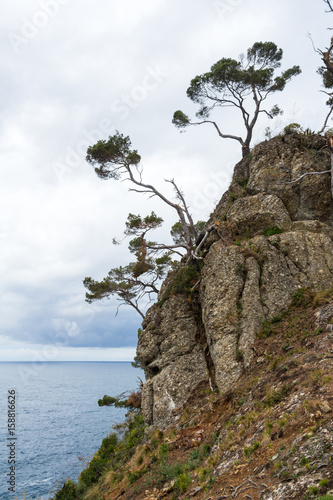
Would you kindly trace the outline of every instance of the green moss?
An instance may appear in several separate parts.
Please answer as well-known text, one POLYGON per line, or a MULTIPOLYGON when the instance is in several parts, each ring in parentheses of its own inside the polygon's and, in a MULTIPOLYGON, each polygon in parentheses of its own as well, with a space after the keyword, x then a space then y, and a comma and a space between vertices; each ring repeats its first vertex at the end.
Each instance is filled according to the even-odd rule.
POLYGON ((229 192, 229 198, 231 202, 232 200, 232 202, 236 200, 238 198, 237 194, 233 192, 229 192))
POLYGON ((258 335, 259 338, 265 338, 271 335, 272 331, 273 331, 272 322, 268 320, 265 320, 263 324, 263 325, 262 329, 258 335))
POLYGON ((307 288, 300 288, 294 293, 292 301, 292 305, 299 307, 303 307, 305 308, 312 304, 313 302, 313 292, 312 292, 307 288))
POLYGON ((238 349, 237 348, 236 355, 236 359, 238 362, 242 362, 244 358, 243 353, 238 349))
POLYGON ((180 294, 190 294, 193 292, 193 288, 196 283, 200 278, 200 264, 198 265, 188 265, 180 268, 171 282, 168 286, 158 304, 160 307, 170 296, 180 294))
POLYGON ((274 227, 266 229, 263 234, 265 235, 263 236, 271 236, 276 234, 280 234, 283 233, 283 230, 277 226, 274 226, 274 227))

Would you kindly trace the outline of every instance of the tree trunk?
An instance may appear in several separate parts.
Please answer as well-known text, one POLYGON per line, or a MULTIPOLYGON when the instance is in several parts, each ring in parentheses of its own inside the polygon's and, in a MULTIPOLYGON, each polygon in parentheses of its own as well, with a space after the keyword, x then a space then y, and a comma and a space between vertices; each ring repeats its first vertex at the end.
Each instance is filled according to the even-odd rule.
POLYGON ((247 156, 249 153, 250 155, 250 149, 249 145, 245 144, 242 147, 242 156, 243 158, 247 156))
POLYGON ((331 190, 332 200, 333 198, 333 135, 330 135, 328 138, 328 143, 330 152, 331 160, 331 190))

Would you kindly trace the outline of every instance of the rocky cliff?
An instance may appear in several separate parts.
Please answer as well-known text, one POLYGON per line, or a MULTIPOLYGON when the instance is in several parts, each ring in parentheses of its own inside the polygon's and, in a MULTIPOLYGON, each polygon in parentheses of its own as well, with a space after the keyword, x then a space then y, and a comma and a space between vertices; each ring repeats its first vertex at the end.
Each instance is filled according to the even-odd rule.
POLYGON ((330 158, 325 139, 321 136, 290 133, 258 145, 249 156, 236 165, 230 188, 223 196, 207 224, 207 228, 215 224, 215 230, 209 234, 198 260, 184 259, 163 283, 157 302, 148 310, 138 342, 137 355, 147 377, 142 392, 142 409, 137 408, 129 412, 125 423, 114 428, 122 437, 114 433, 103 440, 101 448, 80 475, 78 485, 68 480, 54 499, 117 500, 223 500, 302 500, 306 499, 333 500, 333 207, 329 174, 310 174, 329 170, 330 158))
POLYGON ((142 407, 145 423, 163 429, 175 421, 177 409, 185 404, 192 390, 201 383, 208 381, 212 389, 217 388, 222 395, 228 393, 244 373, 250 370, 256 356, 254 344, 258 333, 266 322, 277 318, 288 309, 296 292, 301 289, 326 290, 333 287, 333 206, 329 174, 302 175, 329 170, 330 157, 325 138, 320 136, 290 133, 257 145, 251 154, 236 165, 230 187, 217 206, 208 224, 217 221, 217 228, 208 239, 198 262, 182 262, 179 270, 171 274, 162 287, 158 302, 150 308, 143 323, 143 330, 138 340, 137 356, 147 376, 142 393, 142 407))

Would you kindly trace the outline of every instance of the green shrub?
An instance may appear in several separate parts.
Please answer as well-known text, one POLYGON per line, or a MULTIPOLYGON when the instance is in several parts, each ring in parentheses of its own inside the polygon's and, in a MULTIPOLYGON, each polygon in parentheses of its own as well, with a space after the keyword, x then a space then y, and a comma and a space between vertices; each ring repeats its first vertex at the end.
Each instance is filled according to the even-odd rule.
POLYGON ((199 452, 198 448, 195 448, 195 449, 191 451, 190 455, 190 459, 193 460, 197 459, 199 456, 199 452))
MULTIPOLYGON (((101 476, 110 470, 115 472, 114 478, 114 482, 118 482, 122 480, 123 474, 118 472, 123 464, 126 463, 133 454, 135 447, 142 441, 145 434, 145 426, 142 415, 141 410, 137 409, 132 409, 127 413, 125 423, 113 426, 115 429, 123 433, 123 437, 120 441, 116 433, 111 434, 103 440, 100 448, 90 462, 87 468, 82 471, 79 477, 78 485, 69 480, 65 483, 60 491, 56 493, 54 500, 72 500, 82 498, 82 492, 97 483, 101 476)), ((129 481, 131 484, 145 473, 146 469, 129 474, 129 481)), ((143 462, 142 455, 139 461, 143 462)))
POLYGON ((268 392, 266 396, 265 402, 266 406, 271 407, 279 403, 286 397, 289 395, 291 388, 289 384, 287 384, 283 386, 281 390, 273 390, 268 392))
POLYGON ((318 494, 319 490, 320 489, 316 486, 310 486, 309 489, 309 493, 314 495, 318 494))
POLYGON ((312 305, 313 301, 313 294, 309 289, 305 288, 300 288, 293 294, 292 305, 293 305, 297 307, 304 307, 304 308, 310 305, 312 305))
POLYGON ((73 481, 69 480, 64 483, 64 484, 61 489, 61 490, 58 491, 54 497, 54 500, 74 500, 79 498, 79 494, 77 485, 73 481))
POLYGON ((207 443, 204 443, 200 449, 199 454, 199 458, 202 459, 206 457, 210 454, 211 448, 211 446, 207 443))
POLYGON ((302 127, 297 123, 291 123, 284 128, 283 132, 287 135, 289 135, 296 132, 297 133, 301 133, 302 131, 302 127))
POLYGON ((308 459, 304 456, 303 455, 300 461, 300 463, 303 467, 304 466, 308 465, 309 462, 308 459))
POLYGON ((139 444, 142 440, 144 436, 145 430, 145 424, 141 412, 139 413, 135 413, 130 420, 128 424, 128 430, 124 437, 124 443, 127 450, 131 450, 139 444))
POLYGON ((114 433, 102 440, 102 444, 99 450, 95 455, 91 461, 88 467, 82 471, 79 477, 79 482, 83 484, 88 487, 97 482, 101 476, 115 451, 115 448, 118 443, 118 436, 114 433))
POLYGON ((283 231, 282 229, 277 226, 274 226, 274 227, 266 229, 263 234, 265 235, 263 236, 269 236, 277 234, 281 234, 283 231))
POLYGON ((131 472, 128 474, 128 478, 130 485, 131 485, 142 476, 145 472, 145 471, 141 470, 143 471, 139 471, 131 472))
POLYGON ((162 443, 160 447, 159 448, 159 454, 162 459, 162 460, 166 460, 166 457, 167 459, 169 453, 169 449, 167 443, 162 443))
POLYGON ((113 405, 116 407, 125 407, 129 406, 127 400, 120 400, 116 398, 105 395, 104 394, 103 398, 98 400, 98 405, 101 406, 109 406, 113 405))
POLYGON ((257 440, 251 447, 244 447, 244 456, 247 457, 251 454, 255 452, 260 446, 260 444, 257 440))
POLYGON ((262 330, 258 333, 258 337, 261 338, 265 338, 271 335, 273 331, 272 322, 268 320, 265 320, 263 323, 262 330))
POLYGON ((174 485, 174 489, 179 491, 181 492, 185 492, 190 484, 191 483, 191 479, 189 475, 186 473, 184 472, 180 474, 176 480, 174 485))

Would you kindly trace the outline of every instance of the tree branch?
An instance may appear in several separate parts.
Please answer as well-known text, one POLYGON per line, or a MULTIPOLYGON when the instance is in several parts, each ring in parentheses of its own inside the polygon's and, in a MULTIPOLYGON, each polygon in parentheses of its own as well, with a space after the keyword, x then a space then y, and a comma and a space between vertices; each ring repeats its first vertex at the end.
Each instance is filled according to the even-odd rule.
POLYGON ((184 256, 180 252, 173 250, 176 248, 183 248, 187 250, 188 252, 188 247, 185 245, 178 244, 176 245, 160 245, 154 246, 147 244, 147 248, 154 250, 172 250, 173 253, 176 253, 182 257, 184 256))
POLYGON ((327 171, 317 172, 309 172, 302 175, 298 178, 296 180, 292 181, 284 182, 287 184, 292 184, 297 182, 303 178, 308 175, 318 175, 322 174, 329 173, 332 171, 330 170, 325 170, 327 171))
POLYGON ((327 126, 327 123, 329 118, 333 111, 333 106, 332 106, 328 114, 327 115, 322 128, 318 133, 318 134, 322 134, 327 126))
POLYGON ((204 123, 209 123, 213 124, 218 133, 218 135, 222 138, 228 138, 236 140, 242 144, 240 145, 244 145, 244 142, 242 138, 237 136, 227 134, 223 134, 220 130, 216 122, 209 120, 203 120, 205 121, 197 122, 192 122, 191 125, 200 125, 204 123))
POLYGON ((174 180, 174 179, 170 180, 166 180, 166 182, 170 182, 173 185, 178 197, 182 203, 183 204, 183 208, 186 214, 192 230, 194 240, 197 236, 195 226, 191 215, 189 212, 186 202, 182 193, 176 184, 174 180))
POLYGON ((324 0, 324 1, 327 5, 329 8, 330 9, 326 11, 327 13, 332 12, 333 12, 333 9, 331 4, 331 0, 324 0))

